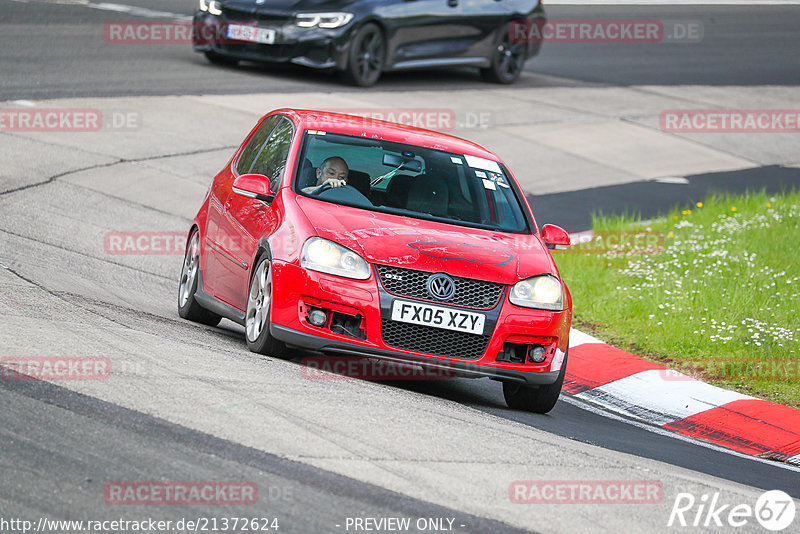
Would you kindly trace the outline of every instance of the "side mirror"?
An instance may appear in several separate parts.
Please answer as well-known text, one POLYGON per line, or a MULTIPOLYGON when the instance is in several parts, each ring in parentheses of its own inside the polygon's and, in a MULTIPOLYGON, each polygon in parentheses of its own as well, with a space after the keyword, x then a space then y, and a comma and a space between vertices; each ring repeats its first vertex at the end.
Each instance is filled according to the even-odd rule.
POLYGON ((558 226, 549 224, 545 224, 541 229, 543 239, 549 249, 565 250, 569 247, 571 243, 569 235, 565 230, 558 226))
POLYGON ((266 176, 258 174, 244 174, 237 177, 232 184, 232 188, 235 193, 244 196, 267 202, 271 202, 274 197, 270 190, 270 184, 269 180, 266 176))

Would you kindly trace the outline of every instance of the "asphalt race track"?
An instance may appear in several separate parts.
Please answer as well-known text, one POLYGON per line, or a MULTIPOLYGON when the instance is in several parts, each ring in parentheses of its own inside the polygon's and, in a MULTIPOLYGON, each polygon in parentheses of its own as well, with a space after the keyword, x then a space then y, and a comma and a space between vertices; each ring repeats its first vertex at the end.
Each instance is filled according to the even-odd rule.
MULTIPOLYGON (((335 84, 334 80, 301 69, 249 66, 242 69, 221 69, 210 66, 203 57, 182 46, 151 44, 133 46, 109 45, 103 38, 103 23, 110 21, 140 20, 144 18, 119 11, 82 8, 89 0, 44 1, 40 0, 3 0, 0 41, 4 58, 4 75, 0 87, 0 99, 88 96, 330 91, 365 92, 335 84)), ((585 7, 552 5, 546 9, 550 19, 628 18, 699 22, 704 30, 701 46, 678 42, 643 49, 639 44, 610 44, 601 47, 591 43, 571 43, 543 49, 541 56, 526 65, 531 75, 522 80, 522 86, 643 85, 796 85, 800 80, 800 59, 796 52, 797 6, 683 6, 677 7, 607 6, 591 9, 585 7)), ((384 90, 403 91, 436 88, 447 90, 483 87, 478 75, 469 69, 388 75, 380 86, 384 90)), ((191 16, 197 5, 193 0, 128 0, 116 3, 168 14, 191 16)), ((156 13, 149 18, 163 21, 167 16, 156 13)))
MULTIPOLYGON (((555 222, 572 231, 587 229, 593 213, 639 212, 646 219, 712 191, 781 190, 800 186, 797 133, 739 134, 668 133, 659 127, 659 114, 667 108, 794 109, 800 101, 800 6, 546 6, 551 19, 617 17, 692 22, 704 28, 700 42, 641 44, 559 44, 544 48, 514 87, 486 85, 470 69, 388 74, 374 89, 344 87, 335 77, 291 67, 216 68, 185 45, 115 45, 103 40, 103 26, 110 21, 159 20, 193 13, 194 1, 122 0, 117 4, 72 0, 0 0, 0 108, 88 108, 101 110, 105 124, 101 132, 12 132, 0 128, 0 356, 75 356, 108 358, 114 372, 105 380, 44 382, 0 379, 0 532, 18 532, 2 520, 177 520, 232 517, 278 519, 281 533, 354 532, 353 518, 409 518, 419 532, 663 532, 705 529, 666 526, 677 494, 718 495, 720 503, 753 505, 764 490, 779 489, 800 500, 800 468, 739 455, 610 414, 565 396, 548 416, 506 409, 499 383, 484 380, 389 382, 311 378, 298 355, 291 362, 248 352, 241 328, 225 320, 215 329, 180 320, 175 305, 182 254, 121 253, 108 247, 109 232, 185 233, 211 180, 261 114, 281 106, 335 109, 433 109, 447 112, 445 123, 430 124, 493 149, 507 161, 531 200, 538 222, 555 222), (508 490, 516 480, 657 480, 664 497, 652 504, 516 504, 508 490), (103 494, 108 485, 128 481, 245 481, 258 487, 258 501, 250 505, 113 505, 103 494)), ((762 532, 753 519, 735 532, 762 532)), ((64 526, 43 531, 79 531, 64 526)))

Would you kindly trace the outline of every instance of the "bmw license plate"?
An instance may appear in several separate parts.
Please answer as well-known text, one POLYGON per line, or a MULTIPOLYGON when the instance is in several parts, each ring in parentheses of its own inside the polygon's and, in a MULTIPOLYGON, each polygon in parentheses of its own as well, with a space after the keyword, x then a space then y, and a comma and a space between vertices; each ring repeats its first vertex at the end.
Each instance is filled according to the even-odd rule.
POLYGON ((265 44, 273 44, 275 40, 275 29, 261 28, 255 26, 235 25, 229 25, 227 28, 227 37, 233 40, 244 41, 265 44))
POLYGON ((457 310, 431 305, 399 300, 394 300, 392 307, 392 320, 409 323, 428 326, 481 335, 484 329, 485 314, 457 310))

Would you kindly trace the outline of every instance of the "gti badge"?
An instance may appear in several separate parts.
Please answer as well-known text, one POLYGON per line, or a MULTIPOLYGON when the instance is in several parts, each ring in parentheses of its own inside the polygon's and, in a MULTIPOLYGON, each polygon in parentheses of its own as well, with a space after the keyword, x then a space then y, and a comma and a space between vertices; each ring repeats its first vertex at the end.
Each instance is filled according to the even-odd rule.
POLYGON ((449 300, 455 293, 456 288, 453 279, 448 275, 439 273, 429 277, 426 284, 426 288, 429 295, 434 299, 444 301, 449 300))

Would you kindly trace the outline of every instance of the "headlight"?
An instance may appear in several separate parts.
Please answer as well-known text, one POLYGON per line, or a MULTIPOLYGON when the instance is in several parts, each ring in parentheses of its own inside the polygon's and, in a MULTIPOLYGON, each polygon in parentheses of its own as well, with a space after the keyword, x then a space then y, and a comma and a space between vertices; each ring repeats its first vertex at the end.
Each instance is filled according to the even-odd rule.
POLYGON ((512 287, 509 298, 512 303, 519 306, 551 310, 563 310, 563 293, 562 284, 554 277, 550 275, 540 275, 523 280, 517 283, 512 287))
POLYGON ((350 278, 364 280, 370 278, 370 269, 368 263, 358 254, 332 241, 318 237, 312 237, 305 242, 301 254, 301 266, 308 269, 350 278))
POLYGON ((346 25, 353 17, 352 13, 337 12, 335 13, 308 13, 296 15, 296 25, 303 27, 313 27, 318 26, 321 28, 337 28, 346 25))
MULTIPOLYGON (((210 14, 217 16, 222 14, 222 6, 221 1, 217 0, 210 0, 208 3, 207 9, 210 14)), ((204 0, 200 0, 201 4, 201 10, 203 10, 203 6, 204 0)))

